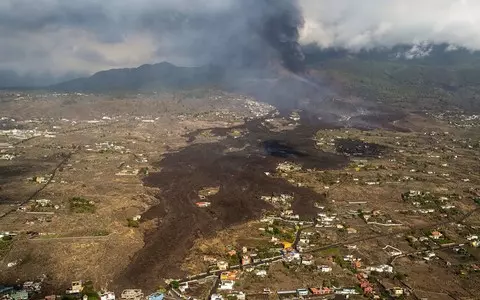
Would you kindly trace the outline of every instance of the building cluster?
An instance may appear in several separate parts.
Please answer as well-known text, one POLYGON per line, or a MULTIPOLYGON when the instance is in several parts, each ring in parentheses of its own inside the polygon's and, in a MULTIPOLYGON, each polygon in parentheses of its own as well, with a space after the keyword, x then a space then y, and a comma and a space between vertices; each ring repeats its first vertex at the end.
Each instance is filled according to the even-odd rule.
POLYGON ((6 153, 4 154, 0 154, 0 160, 9 160, 7 161, 13 160, 16 156, 17 155, 6 153))
POLYGON ((140 173, 140 169, 132 167, 128 165, 124 165, 121 170, 115 173, 116 176, 136 176, 140 173))
POLYGON ((93 145, 85 145, 85 149, 86 151, 97 152, 101 153, 104 152, 116 152, 122 154, 127 154, 132 152, 124 146, 115 144, 114 142, 104 141, 106 142, 96 143, 93 145))
POLYGON ((35 137, 39 137, 41 136, 49 138, 55 138, 57 133, 55 132, 44 130, 46 131, 40 131, 36 129, 9 129, 7 130, 0 130, 0 136, 6 136, 7 138, 20 140, 24 140, 29 139, 35 137))
POLYGON ((438 211, 445 213, 455 209, 457 207, 451 201, 450 197, 444 196, 436 196, 431 193, 427 191, 426 192, 414 190, 411 190, 402 194, 402 199, 410 204, 416 208, 409 210, 412 212, 422 214, 432 214, 438 211))
MULTIPOLYGON (((102 300, 114 300, 118 299, 123 300, 164 300, 164 294, 159 292, 154 293, 147 296, 139 289, 126 289, 122 291, 119 298, 117 298, 114 292, 106 291, 97 292, 93 290, 91 286, 87 287, 83 281, 74 281, 69 288, 65 291, 63 295, 48 295, 43 298, 46 300, 58 300, 62 299, 81 300, 85 300, 92 299, 91 296, 96 294, 95 298, 102 300)), ((36 281, 28 281, 23 283, 23 285, 14 287, 12 286, 0 286, 0 300, 26 300, 34 298, 39 299, 39 295, 42 289, 43 279, 36 281)))
POLYGON ((52 209, 56 210, 60 209, 60 205, 57 204, 53 204, 51 200, 49 199, 34 199, 29 201, 29 202, 18 207, 18 211, 29 212, 45 212, 48 210, 52 209))
POLYGON ((294 198, 292 195, 285 194, 281 194, 279 195, 261 196, 261 200, 265 201, 271 204, 276 208, 280 210, 280 216, 282 219, 294 221, 298 221, 300 220, 300 216, 298 214, 294 214, 294 211, 291 209, 294 198))
POLYGON ((41 277, 39 280, 31 281, 27 281, 20 285, 14 286, 4 286, 0 285, 0 300, 27 300, 38 295, 41 291, 42 287, 45 277, 41 277))
POLYGON ((26 180, 34 182, 38 184, 45 184, 49 182, 49 181, 53 183, 55 182, 55 181, 52 174, 43 174, 45 175, 35 176, 31 178, 29 178, 26 180))
POLYGON ((16 236, 17 236, 17 233, 8 231, 0 231, 0 239, 11 239, 16 236))
POLYGON ((386 227, 395 226, 402 226, 403 224, 394 221, 390 216, 379 210, 362 210, 360 215, 366 223, 371 225, 388 226, 386 227))
POLYGON ((286 161, 286 162, 279 163, 276 168, 276 170, 282 172, 286 173, 299 171, 301 170, 301 166, 293 163, 291 162, 286 161))
POLYGON ((296 249, 297 248, 299 252, 302 252, 315 246, 316 245, 312 243, 312 236, 316 235, 315 234, 315 232, 309 231, 305 231, 305 230, 300 233, 296 249))
POLYGON ((338 217, 336 213, 329 213, 321 212, 323 213, 318 213, 317 216, 316 220, 317 222, 315 226, 319 228, 332 228, 337 226, 338 221, 338 217))
POLYGON ((270 114, 275 111, 277 111, 275 107, 266 103, 264 103, 256 101, 249 99, 245 99, 245 106, 250 112, 252 114, 257 118, 266 116, 270 114))
POLYGON ((277 208, 285 209, 289 209, 291 208, 291 204, 295 198, 291 195, 285 194, 281 194, 277 196, 276 195, 264 196, 260 196, 261 200, 263 200, 271 204, 277 208))

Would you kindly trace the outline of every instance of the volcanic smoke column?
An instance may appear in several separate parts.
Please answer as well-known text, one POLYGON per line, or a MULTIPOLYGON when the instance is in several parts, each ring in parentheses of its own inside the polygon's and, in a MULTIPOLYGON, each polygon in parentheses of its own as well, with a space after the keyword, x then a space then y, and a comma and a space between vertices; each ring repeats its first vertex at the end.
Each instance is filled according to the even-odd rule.
MULTIPOLYGON (((284 66, 289 70, 295 73, 300 73, 304 71, 304 57, 299 44, 299 29, 303 27, 304 21, 302 13, 297 0, 238 0, 237 5, 241 7, 240 11, 245 14, 248 24, 247 35, 252 34, 259 35, 260 39, 267 45, 276 51, 284 66)), ((265 48, 252 45, 244 45, 238 50, 243 51, 246 49, 258 51, 265 51, 265 48)), ((256 57, 263 57, 264 53, 256 53, 256 57)), ((250 42, 253 40, 245 39, 250 42)))
POLYGON ((304 71, 304 57, 299 44, 299 29, 304 25, 303 17, 296 0, 264 0, 267 9, 273 9, 266 11, 266 15, 265 26, 262 33, 266 41, 279 52, 286 68, 296 73, 304 71))

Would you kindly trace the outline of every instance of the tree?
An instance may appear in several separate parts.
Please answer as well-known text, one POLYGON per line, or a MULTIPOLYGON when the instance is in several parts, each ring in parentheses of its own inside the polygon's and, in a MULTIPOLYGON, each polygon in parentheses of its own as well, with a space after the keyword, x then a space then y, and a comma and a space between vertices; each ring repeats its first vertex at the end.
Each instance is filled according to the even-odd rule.
POLYGON ((279 235, 281 233, 279 229, 277 227, 273 227, 273 234, 275 235, 279 235))
POLYGON ((13 236, 7 235, 1 238, 3 239, 0 240, 6 241, 10 241, 14 238, 11 237, 13 236))
POLYGON ((177 289, 179 288, 180 284, 178 281, 172 281, 170 284, 172 288, 177 289))
POLYGON ((407 275, 403 273, 397 272, 396 274, 395 272, 394 278, 395 278, 401 281, 406 279, 407 275))
POLYGON ((138 228, 140 224, 138 220, 134 220, 131 218, 127 218, 127 226, 129 227, 138 228))
POLYGON ((94 286, 92 281, 89 281, 85 282, 82 293, 84 295, 86 295, 88 300, 100 300, 100 298, 99 294, 95 291, 94 286))

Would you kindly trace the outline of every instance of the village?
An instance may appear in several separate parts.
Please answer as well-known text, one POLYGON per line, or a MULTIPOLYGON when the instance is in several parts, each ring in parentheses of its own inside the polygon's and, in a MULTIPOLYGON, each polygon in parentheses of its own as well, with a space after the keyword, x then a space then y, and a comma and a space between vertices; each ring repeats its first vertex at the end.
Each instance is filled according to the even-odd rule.
MULTIPOLYGON (((35 299, 134 300, 193 299, 427 299, 476 299, 480 280, 480 197, 478 116, 462 114, 435 115, 409 120, 418 131, 361 130, 349 128, 319 129, 310 140, 318 152, 341 156, 349 162, 340 168, 312 169, 293 159, 277 158, 275 167, 259 174, 264 179, 315 192, 316 198, 304 200, 305 196, 288 190, 256 194, 251 201, 260 207, 249 219, 225 227, 217 226, 213 234, 199 234, 179 264, 184 275, 157 279, 155 285, 148 287, 114 285, 112 278, 128 266, 135 252, 144 248, 144 233, 163 224, 165 217, 148 217, 147 210, 158 204, 158 189, 148 186, 144 180, 163 171, 158 163, 167 154, 175 153, 188 146, 192 131, 197 133, 193 145, 232 140, 234 146, 250 133, 248 129, 239 127, 243 118, 250 120, 269 116, 262 124, 269 128, 279 125, 278 131, 296 128, 301 120, 298 112, 282 118, 270 106, 246 99, 236 102, 243 110, 230 113, 228 109, 190 114, 180 111, 174 117, 154 114, 131 115, 113 112, 77 119, 67 115, 23 118, 2 117, 0 136, 0 161, 5 174, 0 191, 0 274, 15 279, 0 285, 0 298, 19 300, 35 299)), ((194 186, 187 200, 188 209, 213 222, 219 220, 220 197, 225 190, 225 185, 194 186)), ((88 100, 93 95, 74 95, 88 100)), ((226 153, 235 151, 233 145, 226 153)))

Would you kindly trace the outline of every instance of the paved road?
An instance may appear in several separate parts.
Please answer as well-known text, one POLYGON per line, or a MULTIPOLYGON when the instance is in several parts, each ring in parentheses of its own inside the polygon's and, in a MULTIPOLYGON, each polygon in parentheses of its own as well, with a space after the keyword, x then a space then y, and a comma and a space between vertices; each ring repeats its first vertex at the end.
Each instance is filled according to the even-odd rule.
POLYGON ((453 248, 462 244, 464 244, 467 242, 463 242, 461 243, 457 243, 445 245, 438 245, 429 249, 419 250, 412 251, 407 253, 404 253, 400 255, 393 257, 389 260, 388 264, 391 265, 395 262, 396 259, 404 257, 411 255, 423 253, 424 252, 437 250, 444 249, 449 249, 453 248))
MULTIPOLYGON (((396 235, 408 232, 414 230, 436 227, 442 225, 454 222, 461 222, 472 215, 474 212, 480 211, 480 207, 479 207, 458 218, 455 220, 451 220, 429 224, 423 226, 411 227, 408 229, 391 233, 380 234, 373 236, 335 243, 323 246, 303 252, 304 253, 308 253, 320 251, 338 247, 343 246, 349 244, 361 242, 374 239, 396 235)), ((191 276, 178 280, 181 283, 202 279, 213 275, 218 276, 223 272, 242 268, 242 266, 240 265, 238 266, 231 267, 226 270, 212 272, 208 272, 196 275, 191 276)), ((263 260, 259 262, 248 265, 246 266, 256 266, 281 260, 284 257, 278 256, 273 258, 263 260)), ((294 245, 295 249, 300 238, 301 233, 304 229, 309 228, 315 226, 315 224, 310 226, 305 227, 297 229, 294 245)))
POLYGON ((460 223, 469 217, 474 213, 480 211, 480 207, 479 207, 456 219, 455 220, 451 220, 434 223, 421 226, 416 226, 403 230, 390 233, 380 234, 363 238, 360 238, 331 244, 304 251, 306 253, 316 252, 350 244, 358 243, 363 241, 372 240, 383 237, 387 237, 406 233, 415 230, 426 229, 439 226, 444 225, 451 223, 460 223))
POLYGON ((220 276, 222 272, 237 270, 241 269, 243 267, 250 267, 262 265, 268 263, 274 262, 283 259, 283 256, 279 255, 271 258, 264 259, 258 262, 243 266, 239 265, 227 268, 227 270, 217 270, 213 272, 207 272, 191 276, 179 280, 178 279, 179 283, 183 283, 197 280, 212 276, 212 275, 216 276, 220 276))
POLYGON ((293 246, 294 249, 298 251, 298 244, 301 237, 301 234, 303 230, 314 227, 316 224, 316 218, 313 224, 314 225, 311 225, 303 227, 299 227, 299 228, 296 233, 295 238, 295 240, 292 246, 293 246))
POLYGON ((105 236, 89 236, 69 237, 50 237, 52 238, 46 237, 40 237, 29 239, 29 241, 36 242, 62 241, 71 242, 90 240, 106 240, 110 238, 110 234, 105 236))
POLYGON ((219 276, 215 278, 215 281, 212 287, 208 296, 208 299, 211 299, 211 297, 217 290, 220 283, 220 278, 219 276))

